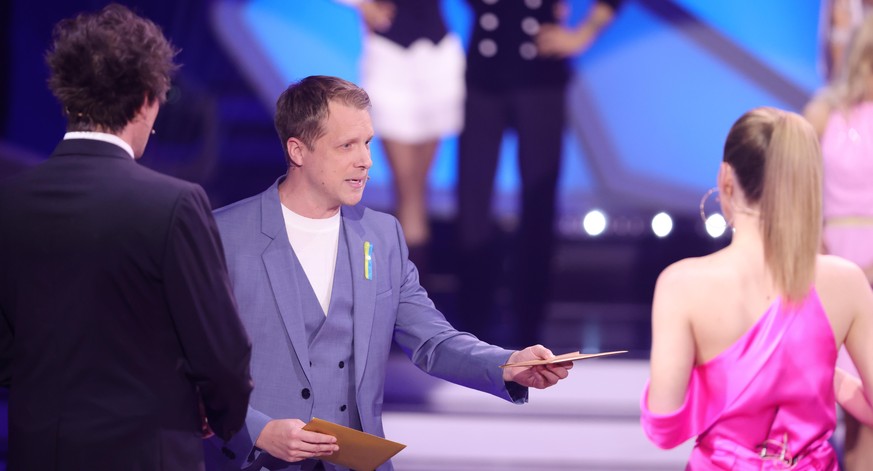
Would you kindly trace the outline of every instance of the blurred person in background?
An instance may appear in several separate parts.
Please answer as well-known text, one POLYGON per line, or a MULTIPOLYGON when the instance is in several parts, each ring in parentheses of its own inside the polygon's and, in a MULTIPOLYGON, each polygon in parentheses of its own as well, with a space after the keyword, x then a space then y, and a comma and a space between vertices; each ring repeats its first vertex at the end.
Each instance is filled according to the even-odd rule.
POLYGON ((841 75, 841 71, 845 61, 849 42, 854 32, 861 24, 865 15, 873 11, 873 0, 822 0, 819 18, 819 42, 820 46, 819 63, 819 68, 823 78, 828 82, 836 81, 841 75))
POLYGON ((518 165, 520 177, 520 214, 515 243, 510 251, 510 284, 512 321, 511 344, 524 345, 537 342, 548 299, 554 242, 555 207, 565 122, 565 89, 571 75, 567 58, 585 51, 612 20, 619 4, 618 0, 600 0, 593 2, 583 19, 573 28, 563 25, 564 3, 557 0, 467 0, 473 12, 473 32, 467 49, 465 125, 459 139, 457 197, 458 201, 459 285, 459 327, 485 339, 494 335, 496 292, 502 264, 497 249, 496 229, 491 218, 492 196, 504 130, 514 129, 518 138, 518 165))
MULTIPOLYGON (((873 285, 873 182, 873 16, 868 15, 853 34, 848 46, 840 75, 808 104, 804 112, 807 119, 812 123, 820 138, 824 168, 823 193, 824 231, 822 248, 824 252, 840 256, 858 264, 865 272, 868 282, 873 285)), ((845 433, 844 466, 850 471, 873 469, 873 430, 848 414, 845 418, 845 433)), ((855 370, 845 352, 841 350, 840 365, 849 371, 855 370)))
POLYGON ((441 138, 457 134, 462 129, 464 89, 464 56, 460 38, 448 30, 441 8, 441 0, 336 0, 357 7, 367 29, 361 61, 361 80, 373 103, 372 118, 392 172, 396 203, 396 215, 404 231, 411 259, 425 279, 429 271, 428 243, 430 238, 427 197, 428 174, 441 138))

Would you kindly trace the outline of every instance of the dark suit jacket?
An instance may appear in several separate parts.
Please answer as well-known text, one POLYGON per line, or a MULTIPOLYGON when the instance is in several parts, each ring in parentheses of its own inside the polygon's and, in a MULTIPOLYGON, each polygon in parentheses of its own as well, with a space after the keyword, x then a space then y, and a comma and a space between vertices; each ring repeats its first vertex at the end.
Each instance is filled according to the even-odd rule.
POLYGON ((93 140, 62 140, 48 161, 0 185, 0 384, 9 386, 9 469, 167 470, 203 468, 198 392, 215 433, 226 438, 242 426, 251 387, 249 368, 251 345, 238 316, 229 284, 223 252, 207 198, 200 187, 141 167, 117 145, 93 140))

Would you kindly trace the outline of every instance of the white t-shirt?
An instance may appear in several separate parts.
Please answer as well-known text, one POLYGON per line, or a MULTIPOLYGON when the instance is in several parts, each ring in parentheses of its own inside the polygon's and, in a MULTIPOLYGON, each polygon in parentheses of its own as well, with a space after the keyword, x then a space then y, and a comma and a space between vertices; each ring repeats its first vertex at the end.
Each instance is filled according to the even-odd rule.
POLYGON ((282 205, 284 222, 290 243, 325 314, 327 314, 331 297, 338 245, 338 240, 341 221, 339 212, 334 216, 323 219, 312 219, 299 215, 282 205))

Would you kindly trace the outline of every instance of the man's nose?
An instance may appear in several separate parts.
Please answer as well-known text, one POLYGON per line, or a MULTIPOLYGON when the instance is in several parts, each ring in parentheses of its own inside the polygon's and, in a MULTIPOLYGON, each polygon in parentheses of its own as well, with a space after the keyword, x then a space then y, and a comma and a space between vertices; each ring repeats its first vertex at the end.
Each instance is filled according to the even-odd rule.
POLYGON ((358 163, 358 167, 362 168, 367 169, 371 168, 372 164, 371 152, 369 148, 365 148, 361 155, 358 163))

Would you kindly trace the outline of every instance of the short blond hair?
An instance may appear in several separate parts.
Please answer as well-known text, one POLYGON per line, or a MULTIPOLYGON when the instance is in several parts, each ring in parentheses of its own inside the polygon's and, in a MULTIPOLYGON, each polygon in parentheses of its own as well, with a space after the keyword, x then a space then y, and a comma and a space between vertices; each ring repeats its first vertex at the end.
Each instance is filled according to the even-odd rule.
POLYGON ((368 94, 363 89, 351 82, 337 77, 327 76, 309 76, 289 86, 278 98, 274 118, 274 125, 285 152, 286 162, 289 166, 294 165, 284 146, 288 139, 294 137, 300 139, 309 149, 313 149, 315 141, 325 133, 324 127, 329 113, 329 104, 333 101, 362 110, 369 109, 370 101, 368 94))

